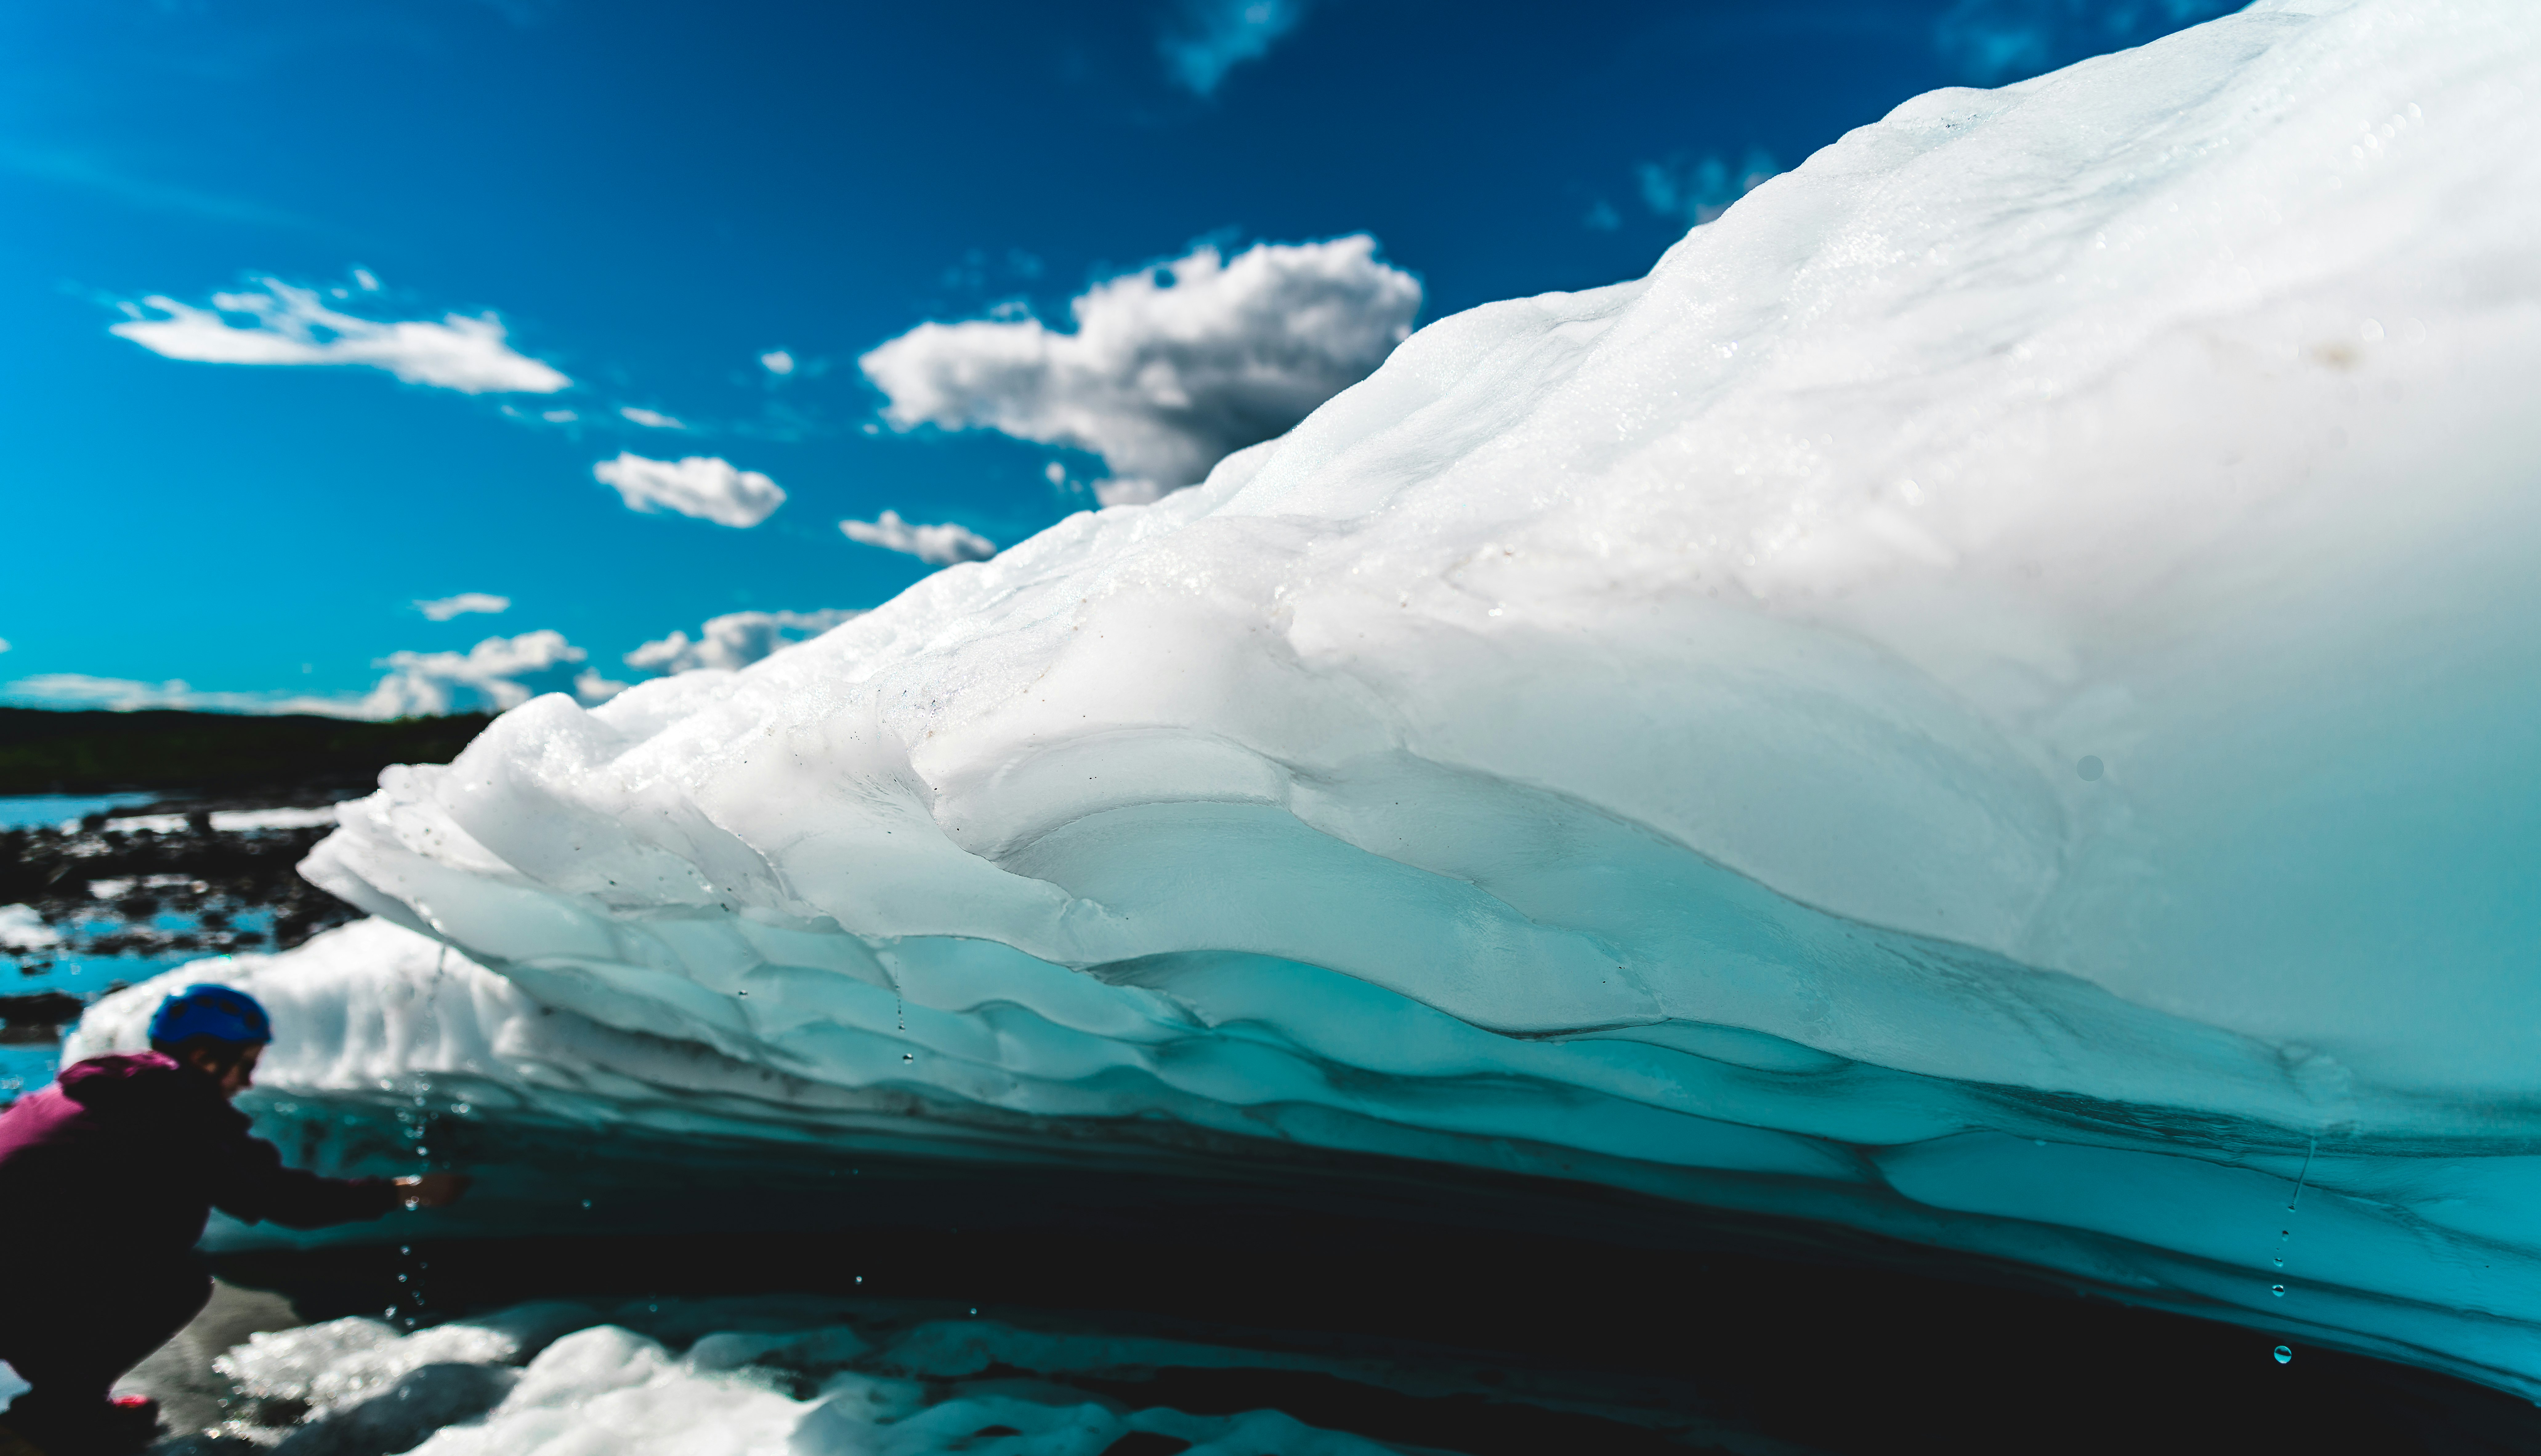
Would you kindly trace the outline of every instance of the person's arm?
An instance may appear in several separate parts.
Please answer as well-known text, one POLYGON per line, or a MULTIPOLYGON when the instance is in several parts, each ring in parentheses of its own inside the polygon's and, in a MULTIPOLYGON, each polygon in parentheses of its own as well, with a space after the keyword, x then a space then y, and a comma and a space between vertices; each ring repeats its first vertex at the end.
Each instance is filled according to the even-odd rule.
POLYGON ((460 1174, 433 1174, 411 1179, 333 1179, 282 1166, 279 1150, 263 1139, 240 1134, 226 1152, 212 1201, 215 1206, 245 1221, 269 1220, 291 1228, 308 1229, 377 1217, 403 1203, 435 1207, 456 1198, 468 1181, 460 1174))

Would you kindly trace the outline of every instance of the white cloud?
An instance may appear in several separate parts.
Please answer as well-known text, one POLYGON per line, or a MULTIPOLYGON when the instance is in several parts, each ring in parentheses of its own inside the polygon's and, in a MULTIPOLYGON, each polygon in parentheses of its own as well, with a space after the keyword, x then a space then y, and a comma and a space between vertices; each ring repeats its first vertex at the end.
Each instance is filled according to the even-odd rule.
POLYGON ((737 528, 757 526, 784 502, 787 493, 763 473, 739 470, 718 457, 688 457, 676 462, 658 461, 623 452, 615 460, 594 465, 594 477, 617 489, 628 508, 639 511, 668 510, 737 528))
POLYGON ((466 592, 448 598, 416 601, 412 605, 431 621, 445 621, 464 614, 499 614, 509 609, 512 600, 500 595, 477 592, 466 592))
POLYGON ((559 408, 544 411, 541 417, 549 423, 569 423, 578 421, 579 417, 578 412, 570 409, 559 408))
POLYGON ((1184 0, 1183 28, 1162 37, 1158 43, 1173 79, 1202 98, 1212 94, 1225 75, 1235 65, 1262 57, 1305 17, 1306 0, 1184 0))
POLYGON ((679 629, 662 639, 646 642, 623 657, 627 667, 671 675, 707 669, 736 670, 762 659, 780 647, 818 635, 842 622, 864 614, 857 610, 830 609, 811 613, 742 611, 708 619, 694 640, 679 629))
POLYGON ((215 294, 212 309, 197 308, 158 294, 122 307, 129 318, 109 330, 169 358, 202 362, 279 366, 344 365, 380 368, 407 382, 477 394, 491 392, 554 393, 572 382, 549 365, 512 350, 500 321, 490 313, 475 319, 452 313, 442 321, 373 322, 334 312, 323 304, 318 293, 265 278, 263 293, 215 294), (224 315, 246 315, 254 322, 235 325, 224 315), (167 317, 147 318, 143 306, 167 317))
POLYGON ((619 406, 618 413, 624 418, 636 424, 650 428, 684 430, 689 427, 681 420, 668 414, 636 406, 619 406))
POLYGON ((11 645, 8 640, 4 638, 0 638, 0 653, 4 653, 8 651, 12 650, 11 645))
POLYGON ((1358 235, 1321 243, 1255 246, 1227 262, 1209 246, 1171 263, 1107 280, 1071 302, 1075 332, 1057 332, 1035 320, 927 323, 860 358, 863 373, 888 397, 885 418, 898 429, 986 427, 1038 443, 1078 447, 1101 455, 1117 477, 1096 487, 1105 500, 1146 498, 1195 482, 1227 453, 1285 432, 1323 401, 1365 376, 1408 334, 1422 298, 1418 280, 1376 259, 1374 239, 1358 235))
MULTIPOLYGON (((507 709, 534 696, 534 688, 523 681, 584 662, 587 654, 550 628, 509 637, 487 637, 466 653, 398 651, 373 664, 390 670, 367 694, 328 696, 267 692, 198 692, 182 679, 153 683, 77 674, 47 674, 21 679, 0 690, 0 696, 51 706, 98 708, 121 711, 154 708, 267 714, 306 713, 339 717, 378 719, 476 709, 507 709)), ((591 702, 593 680, 608 689, 622 689, 587 671, 573 685, 591 702)))
POLYGON ((375 292, 380 290, 382 286, 376 276, 364 268, 357 267, 352 270, 352 276, 360 288, 366 292, 375 292))
POLYGON ((576 697, 585 705, 596 705, 607 701, 628 690, 633 685, 609 679, 595 669, 586 668, 574 678, 573 685, 576 697))
POLYGON ((466 653, 399 651, 373 664, 391 670, 360 703, 359 716, 381 718, 449 713, 460 706, 507 709, 530 699, 534 691, 519 680, 582 662, 587 655, 554 629, 541 629, 509 637, 487 637, 466 653))
POLYGON ((182 679, 154 683, 78 674, 42 674, 17 680, 0 689, 0 696, 46 706, 126 711, 150 708, 166 708, 248 713, 309 713, 342 717, 365 716, 360 699, 271 692, 197 692, 182 679))
POLYGON ((838 529, 853 541, 912 555, 932 565, 947 565, 964 561, 987 559, 997 548, 988 540, 957 524, 917 525, 905 521, 893 510, 884 510, 876 521, 840 520, 838 529))
POLYGON ((768 372, 780 376, 790 375, 796 367, 797 362, 789 352, 779 349, 770 351, 760 356, 760 362, 768 372))

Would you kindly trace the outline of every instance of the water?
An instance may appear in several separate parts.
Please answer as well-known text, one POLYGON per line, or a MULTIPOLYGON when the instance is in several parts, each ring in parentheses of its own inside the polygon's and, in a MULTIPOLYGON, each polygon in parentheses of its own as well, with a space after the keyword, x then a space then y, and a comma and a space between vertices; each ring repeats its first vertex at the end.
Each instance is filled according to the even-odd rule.
POLYGON ((122 793, 91 796, 53 795, 0 796, 0 830, 35 827, 55 828, 94 813, 114 811, 159 801, 165 795, 149 793, 122 793))
MULTIPOLYGON (((708 1330, 767 1328, 745 1302, 820 1304, 782 1328, 848 1323, 878 1350, 931 1323, 937 1359, 981 1351, 935 1372, 877 1355, 858 1366, 882 1377, 941 1380, 928 1401, 1028 1374, 1043 1396, 1206 1415, 1274 1410, 1307 1424, 1405 1447, 1481 1456, 1577 1450, 1619 1456, 1709 1449, 1836 1456, 1895 1451, 1900 1431, 1947 1431, 1954 1452, 2079 1451, 2276 1449, 2488 1450, 2465 1433, 2503 1433, 2502 1449, 2541 1449, 2541 1411, 2441 1375, 2309 1346, 2297 1372, 2285 1335, 2138 1310, 1995 1277, 1971 1261, 1821 1228, 1449 1170, 1370 1164, 1354 1172, 1131 1171, 857 1155, 853 1184, 812 1152, 773 1162, 626 1133, 534 1136, 473 1121, 443 1132, 481 1183, 457 1208, 399 1218, 382 1243, 327 1241, 306 1250, 229 1246, 214 1259, 223 1277, 291 1293, 309 1320, 397 1309, 396 1325, 571 1299, 679 1352, 708 1330), (1127 1342, 1174 1342, 1182 1356, 1105 1355, 1127 1342), (1838 1335, 1854 1357, 1831 1370, 1822 1355, 1838 1335), (557 1219, 598 1193, 598 1210, 557 1219)), ((402 1093, 378 1098, 383 1114, 409 1105, 402 1093)))
MULTIPOLYGON (((90 1003, 112 989, 139 983, 206 957, 202 949, 165 950, 150 954, 91 955, 68 949, 28 960, 18 975, 7 975, 7 961, 0 961, 0 996, 58 991, 90 1003)), ((49 1084, 59 1069, 59 1043, 0 1043, 0 1104, 49 1084)), ((109 915, 94 915, 55 928, 74 938, 112 932, 130 923, 109 915)), ((232 927, 269 938, 274 914, 268 909, 241 909, 231 916, 232 927)), ((196 914, 163 910, 147 920, 153 929, 175 933, 198 932, 204 927, 196 914)))

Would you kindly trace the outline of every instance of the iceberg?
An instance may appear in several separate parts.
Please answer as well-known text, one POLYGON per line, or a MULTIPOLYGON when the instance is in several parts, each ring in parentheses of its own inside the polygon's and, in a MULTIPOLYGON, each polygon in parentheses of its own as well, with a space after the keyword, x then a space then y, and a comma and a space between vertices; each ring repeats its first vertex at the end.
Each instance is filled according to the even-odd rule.
MULTIPOLYGON (((2499 0, 2264 0, 2239 14, 2012 87, 1925 94, 1759 187, 1632 283, 1493 304, 1433 323, 1297 427, 1156 503, 1083 514, 744 670, 656 679, 592 709, 552 694, 506 712, 451 765, 393 768, 307 861, 308 876, 377 917, 284 956, 188 969, 253 985, 285 1031, 264 1078, 286 1094, 366 1096, 417 1076, 469 1089, 482 1116, 572 1115, 777 1144, 893 1130, 954 1156, 1022 1157, 1242 1140, 1580 1181, 1705 1205, 1807 1218, 2014 1262, 2115 1296, 2422 1363, 2541 1398, 2541 975, 2540 574, 2541 158, 2541 10, 2499 0)), ((137 1041, 146 986, 92 1012, 69 1055, 137 1041)))

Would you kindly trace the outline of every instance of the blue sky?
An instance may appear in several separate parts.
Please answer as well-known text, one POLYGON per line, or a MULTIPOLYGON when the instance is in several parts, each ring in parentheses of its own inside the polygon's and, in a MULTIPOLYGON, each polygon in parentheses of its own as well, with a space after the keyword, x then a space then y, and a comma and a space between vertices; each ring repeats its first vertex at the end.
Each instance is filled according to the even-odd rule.
POLYGON ((942 562, 1011 544, 1102 498, 1150 495, 1370 367, 1401 329, 1491 299, 1630 278, 1745 185, 1934 85, 1998 83, 2211 17, 2211 0, 1946 0, 1451 5, 1432 0, 1167 0, 1094 5, 658 4, 640 0, 16 0, 0 30, 0 438, 7 441, 0 694, 19 702, 428 709, 741 660, 835 618, 708 619, 875 607, 942 562), (1183 393, 1151 400, 1153 334, 1198 310, 1207 343, 1170 357, 1183 393), (1278 358, 1275 399, 1226 394, 1224 360, 1278 358), (1305 301, 1358 322, 1312 337, 1261 337, 1305 301))

